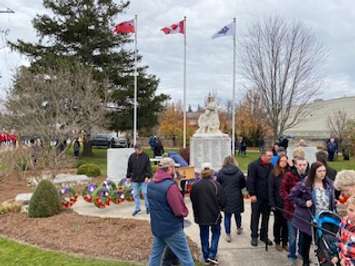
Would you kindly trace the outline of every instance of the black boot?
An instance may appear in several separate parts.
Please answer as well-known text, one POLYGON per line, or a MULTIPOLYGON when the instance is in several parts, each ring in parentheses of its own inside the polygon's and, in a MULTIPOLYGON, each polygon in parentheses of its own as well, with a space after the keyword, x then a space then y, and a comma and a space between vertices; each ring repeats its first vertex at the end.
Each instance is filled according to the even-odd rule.
POLYGON ((257 247, 258 245, 258 239, 256 238, 252 238, 251 243, 252 246, 257 247))

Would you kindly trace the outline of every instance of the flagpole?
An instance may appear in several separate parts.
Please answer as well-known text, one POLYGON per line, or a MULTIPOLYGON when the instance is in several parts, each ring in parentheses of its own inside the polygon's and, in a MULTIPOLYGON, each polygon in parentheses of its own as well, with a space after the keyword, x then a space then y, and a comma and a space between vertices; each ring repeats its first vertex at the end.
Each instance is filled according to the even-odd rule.
POLYGON ((186 148, 186 45, 187 47, 186 42, 186 16, 184 16, 184 58, 183 83, 183 123, 183 148, 186 148))
POLYGON ((234 16, 233 21, 234 28, 233 31, 233 80, 232 107, 232 149, 231 153, 234 157, 235 155, 235 149, 236 145, 235 134, 235 120, 236 116, 235 111, 235 107, 236 87, 236 19, 234 16))
POLYGON ((137 78, 138 74, 137 69, 137 17, 139 16, 135 15, 134 25, 135 27, 135 43, 134 62, 134 117, 133 136, 133 144, 136 145, 137 143, 137 78))

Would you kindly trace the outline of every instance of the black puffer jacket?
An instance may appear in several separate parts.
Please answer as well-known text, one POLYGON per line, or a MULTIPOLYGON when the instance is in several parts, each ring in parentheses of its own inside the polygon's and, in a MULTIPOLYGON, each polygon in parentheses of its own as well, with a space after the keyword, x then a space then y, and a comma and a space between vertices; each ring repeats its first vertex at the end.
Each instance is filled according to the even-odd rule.
POLYGON ((193 184, 190 196, 192 204, 194 216, 195 223, 202 225, 212 225, 217 224, 221 222, 221 212, 225 206, 225 199, 223 189, 219 183, 215 181, 211 178, 204 178, 193 184))
POLYGON ((226 200, 225 212, 228 213, 244 212, 244 201, 242 193, 242 189, 246 187, 246 180, 244 175, 239 168, 233 165, 227 165, 222 168, 219 172, 217 176, 217 181, 222 185, 224 192, 226 200))
POLYGON ((140 154, 134 153, 131 154, 128 161, 127 174, 127 178, 131 178, 132 182, 137 182, 139 183, 144 182, 145 178, 151 178, 152 174, 151 168, 150 161, 149 157, 144 152, 140 154))

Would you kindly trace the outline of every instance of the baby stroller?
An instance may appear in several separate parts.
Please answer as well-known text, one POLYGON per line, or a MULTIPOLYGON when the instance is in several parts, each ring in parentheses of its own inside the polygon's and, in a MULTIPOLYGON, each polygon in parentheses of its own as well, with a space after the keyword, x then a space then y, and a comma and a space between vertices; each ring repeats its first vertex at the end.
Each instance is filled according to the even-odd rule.
POLYGON ((338 256, 337 241, 337 234, 339 230, 341 219, 338 215, 330 211, 321 211, 314 219, 314 236, 316 247, 315 252, 319 262, 319 265, 324 266, 328 266, 334 265, 331 263, 331 259, 338 256))

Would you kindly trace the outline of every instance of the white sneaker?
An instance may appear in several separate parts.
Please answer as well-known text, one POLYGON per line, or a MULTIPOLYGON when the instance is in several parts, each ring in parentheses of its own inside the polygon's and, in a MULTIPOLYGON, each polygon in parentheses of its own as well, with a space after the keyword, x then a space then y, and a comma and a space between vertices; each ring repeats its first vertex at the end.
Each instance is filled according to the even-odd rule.
POLYGON ((208 258, 207 260, 214 265, 218 265, 218 260, 215 258, 211 259, 213 258, 208 258))

